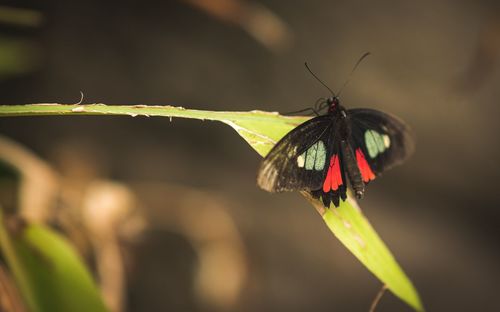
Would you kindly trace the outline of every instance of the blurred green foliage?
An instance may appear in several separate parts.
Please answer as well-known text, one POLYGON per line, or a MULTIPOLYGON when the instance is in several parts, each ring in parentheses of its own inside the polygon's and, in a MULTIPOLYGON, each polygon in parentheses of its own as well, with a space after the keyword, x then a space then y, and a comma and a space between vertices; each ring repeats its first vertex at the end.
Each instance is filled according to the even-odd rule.
POLYGON ((69 242, 53 230, 43 225, 27 224, 16 216, 3 217, 0 213, 0 249, 5 260, 13 275, 22 296, 31 311, 107 311, 98 289, 95 283, 79 257, 69 242))

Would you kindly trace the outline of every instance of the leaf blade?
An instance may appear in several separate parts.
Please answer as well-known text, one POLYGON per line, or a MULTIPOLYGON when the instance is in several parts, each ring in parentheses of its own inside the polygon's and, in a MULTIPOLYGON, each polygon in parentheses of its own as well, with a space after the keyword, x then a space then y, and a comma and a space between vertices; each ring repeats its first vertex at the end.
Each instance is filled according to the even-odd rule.
MULTIPOLYGON (((176 117, 220 121, 230 126, 262 156, 266 155, 275 143, 290 130, 308 119, 308 117, 294 117, 282 116, 276 113, 258 111, 244 112, 221 112, 193 110, 170 106, 147 106, 143 105, 125 106, 121 105, 109 106, 102 104, 81 105, 39 104, 28 105, 0 106, 0 116, 73 115, 112 115, 176 117)), ((354 255, 363 265, 388 287, 390 291, 417 311, 423 311, 423 305, 414 286, 396 261, 394 257, 352 199, 341 203, 339 208, 326 209, 317 201, 304 194, 322 216, 327 226, 332 232, 354 255)))
MULTIPOLYGON (((392 254, 368 221, 350 195, 348 201, 342 202, 338 208, 332 207, 329 209, 325 209, 320 202, 304 194, 307 199, 316 207, 318 211, 323 212, 322 217, 327 226, 330 230, 342 243, 364 266, 386 285, 390 291, 417 311, 424 311, 422 303, 417 291, 410 280, 406 275, 397 262, 392 254)), ((265 147, 254 144, 245 138, 249 143, 260 155, 265 156, 273 146, 264 145, 265 147)), ((294 128, 290 126, 286 132, 280 132, 279 135, 273 136, 276 140, 294 128)), ((281 121, 281 125, 285 128, 290 122, 281 121)), ((256 132, 256 128, 251 131, 256 132)))

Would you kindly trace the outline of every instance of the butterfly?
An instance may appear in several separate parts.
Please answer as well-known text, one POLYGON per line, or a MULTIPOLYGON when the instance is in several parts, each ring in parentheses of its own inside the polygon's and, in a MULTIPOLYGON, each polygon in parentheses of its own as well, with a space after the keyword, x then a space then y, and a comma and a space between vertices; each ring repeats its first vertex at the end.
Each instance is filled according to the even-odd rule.
POLYGON ((313 197, 321 200, 327 209, 332 202, 336 208, 341 200, 345 202, 348 182, 358 200, 364 196, 366 185, 378 177, 382 172, 406 160, 414 151, 414 139, 410 128, 398 117, 373 109, 346 109, 341 105, 338 97, 333 93, 324 103, 328 109, 326 113, 315 117, 299 125, 283 137, 272 149, 263 160, 258 173, 257 182, 262 189, 271 192, 293 191, 297 190, 310 192, 313 197))

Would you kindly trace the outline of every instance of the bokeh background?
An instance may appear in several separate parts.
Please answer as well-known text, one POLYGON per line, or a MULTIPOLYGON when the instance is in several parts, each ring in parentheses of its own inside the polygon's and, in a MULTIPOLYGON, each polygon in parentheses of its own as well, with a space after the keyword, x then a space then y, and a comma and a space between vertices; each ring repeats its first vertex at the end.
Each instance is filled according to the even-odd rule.
MULTIPOLYGON (((412 125, 417 137, 417 153, 403 166, 393 169, 371 185, 360 206, 414 283, 428 311, 499 311, 500 250, 499 173, 500 23, 500 6, 497 1, 272 1, 204 0, 154 1, 8 1, 5 6, 28 9, 31 15, 21 20, 0 17, 0 104, 52 103, 77 103, 83 91, 83 103, 176 105, 207 110, 262 110, 288 112, 313 106, 316 99, 329 93, 304 70, 305 60, 334 91, 343 84, 356 60, 367 50, 374 54, 362 63, 341 95, 344 106, 377 108, 398 115, 412 125)), ((20 144, 47 166, 56 180, 58 200, 48 201, 60 214, 98 200, 101 191, 115 199, 125 197, 126 206, 143 220, 133 239, 119 238, 124 271, 111 296, 127 311, 367 311, 381 284, 331 234, 315 211, 298 193, 271 195, 257 188, 255 178, 260 159, 233 130, 219 123, 183 119, 73 116, 69 117, 21 117, 0 119, 0 134, 20 144), (202 218, 192 216, 195 204, 200 206, 202 218)), ((379 304, 378 311, 412 311, 389 292, 379 304)))

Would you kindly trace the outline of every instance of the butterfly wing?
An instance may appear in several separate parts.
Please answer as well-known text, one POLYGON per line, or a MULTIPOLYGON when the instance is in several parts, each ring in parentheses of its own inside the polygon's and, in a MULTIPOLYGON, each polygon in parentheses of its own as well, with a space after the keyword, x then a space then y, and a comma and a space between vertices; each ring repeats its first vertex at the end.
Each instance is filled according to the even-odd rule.
POLYGON ((257 180, 258 185, 263 189, 270 192, 277 192, 299 190, 316 190, 322 187, 324 178, 328 169, 328 162, 334 146, 333 127, 332 119, 328 116, 319 116, 305 122, 292 130, 279 141, 268 154, 263 161, 259 170, 257 180))
POLYGON ((351 109, 346 112, 349 117, 351 125, 351 137, 350 142, 356 155, 357 163, 363 178, 363 182, 368 182, 384 171, 406 160, 414 152, 414 140, 413 135, 410 129, 403 121, 396 117, 383 112, 371 109, 351 109))

